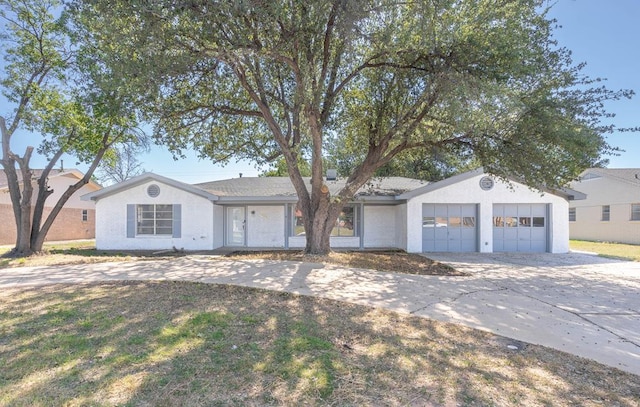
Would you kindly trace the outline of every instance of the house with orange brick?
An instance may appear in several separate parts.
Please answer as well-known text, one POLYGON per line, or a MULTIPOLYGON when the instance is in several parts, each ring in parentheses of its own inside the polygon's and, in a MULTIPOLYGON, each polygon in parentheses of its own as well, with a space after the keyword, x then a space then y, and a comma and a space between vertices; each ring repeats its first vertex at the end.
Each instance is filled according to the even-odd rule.
MULTIPOLYGON (((72 240, 79 239, 91 239, 95 237, 95 203, 91 201, 82 201, 80 196, 99 190, 101 186, 94 182, 90 181, 70 197, 57 217, 46 237, 46 241, 72 240)), ((0 169, 0 226, 0 244, 7 245, 16 243, 16 229, 14 215, 10 197, 7 179, 4 171, 0 169)), ((85 175, 78 170, 74 169, 63 170, 55 169, 49 175, 48 183, 53 192, 46 200, 43 221, 49 214, 56 203, 69 186, 74 184, 85 175)), ((35 205, 37 181, 43 170, 34 169, 33 174, 34 192, 33 201, 35 205)))

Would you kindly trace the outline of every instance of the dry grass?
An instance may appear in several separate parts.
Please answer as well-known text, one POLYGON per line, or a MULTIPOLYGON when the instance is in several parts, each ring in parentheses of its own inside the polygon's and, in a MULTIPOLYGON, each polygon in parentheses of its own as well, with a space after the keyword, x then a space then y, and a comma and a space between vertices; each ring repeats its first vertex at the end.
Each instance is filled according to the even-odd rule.
MULTIPOLYGON (((27 257, 13 257, 11 254, 11 246, 6 246, 0 247, 0 268, 61 265, 74 264, 86 264, 119 261, 137 261, 150 259, 155 260, 171 257, 170 253, 155 254, 151 251, 104 251, 95 249, 95 241, 91 240, 85 241, 76 241, 65 243, 46 243, 42 253, 38 253, 27 257)), ((184 253, 176 253, 173 255, 184 255, 184 253)))
MULTIPOLYGON (((273 250, 269 251, 236 251, 226 255, 238 259, 259 259, 282 260, 311 262, 337 265, 347 267, 412 274, 452 276, 466 275, 447 265, 433 261, 421 255, 407 253, 402 251, 343 251, 333 252, 326 256, 306 256, 301 251, 289 250, 273 250)), ((128 261, 155 260, 188 254, 184 252, 167 253, 163 251, 159 254, 151 251, 125 251, 117 252, 96 250, 94 241, 81 241, 83 242, 55 243, 46 245, 43 253, 37 254, 24 258, 15 258, 9 256, 10 247, 0 248, 0 268, 73 264, 84 264, 115 261, 128 261)), ((202 254, 213 252, 198 252, 202 254)))
POLYGON ((422 406, 640 406, 640 377, 544 347, 525 344, 471 329, 372 308, 319 299, 238 287, 168 282, 131 282, 2 290, 0 299, 0 406, 90 405, 97 406, 255 406, 259 405, 422 406), (511 350, 506 345, 516 345, 518 350, 511 350))
POLYGON ((317 256, 305 255, 301 251, 281 250, 274 250, 270 251, 236 251, 226 255, 233 258, 250 259, 262 259, 296 261, 303 261, 336 265, 353 268, 358 268, 410 274, 452 276, 463 276, 467 274, 456 270, 448 265, 431 260, 423 256, 399 251, 336 251, 324 256, 317 256))

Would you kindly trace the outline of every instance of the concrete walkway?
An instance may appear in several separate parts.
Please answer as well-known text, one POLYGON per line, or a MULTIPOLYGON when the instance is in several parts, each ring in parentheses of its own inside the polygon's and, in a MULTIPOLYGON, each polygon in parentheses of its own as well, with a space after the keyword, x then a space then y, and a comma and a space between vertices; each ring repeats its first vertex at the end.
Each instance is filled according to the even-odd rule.
POLYGON ((592 359, 607 365, 640 375, 640 263, 615 261, 584 254, 555 255, 551 254, 429 254, 431 258, 451 264, 458 269, 472 273, 470 277, 418 276, 357 270, 309 263, 237 260, 207 256, 188 256, 171 260, 107 263, 80 265, 0 269, 0 287, 33 286, 60 283, 80 283, 119 280, 180 280, 248 286, 315 296, 388 309, 443 321, 458 323, 526 342, 543 345, 592 359))

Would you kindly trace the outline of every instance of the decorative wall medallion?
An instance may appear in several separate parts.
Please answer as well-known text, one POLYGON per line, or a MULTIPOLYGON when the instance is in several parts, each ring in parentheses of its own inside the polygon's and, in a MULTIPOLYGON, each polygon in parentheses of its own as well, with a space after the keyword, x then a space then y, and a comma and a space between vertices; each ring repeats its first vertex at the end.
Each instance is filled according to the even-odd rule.
POLYGON ((485 176, 480 179, 479 184, 481 188, 481 189, 486 191, 491 190, 494 186, 494 179, 488 176, 485 176))

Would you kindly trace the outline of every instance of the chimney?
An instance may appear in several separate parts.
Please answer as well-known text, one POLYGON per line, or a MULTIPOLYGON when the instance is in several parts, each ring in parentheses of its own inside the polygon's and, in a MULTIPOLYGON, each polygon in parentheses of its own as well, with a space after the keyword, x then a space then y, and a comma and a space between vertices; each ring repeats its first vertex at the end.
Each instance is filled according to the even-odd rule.
POLYGON ((328 169, 326 173, 326 180, 329 181, 335 181, 337 178, 337 170, 335 169, 328 169))

